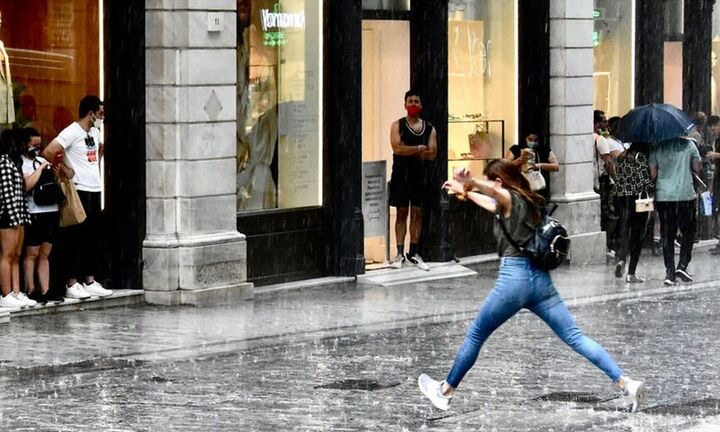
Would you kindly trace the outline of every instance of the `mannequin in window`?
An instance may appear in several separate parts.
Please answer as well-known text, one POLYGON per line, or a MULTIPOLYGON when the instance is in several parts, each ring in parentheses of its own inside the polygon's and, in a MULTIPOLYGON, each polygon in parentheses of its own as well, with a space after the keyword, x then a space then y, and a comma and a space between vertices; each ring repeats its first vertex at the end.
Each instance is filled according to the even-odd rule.
MULTIPOLYGON (((15 117, 11 76, 10 71, 9 58, 2 41, 0 41, 0 125, 7 125, 15 122, 15 117)), ((2 24, 2 14, 0 11, 0 27, 2 24)))

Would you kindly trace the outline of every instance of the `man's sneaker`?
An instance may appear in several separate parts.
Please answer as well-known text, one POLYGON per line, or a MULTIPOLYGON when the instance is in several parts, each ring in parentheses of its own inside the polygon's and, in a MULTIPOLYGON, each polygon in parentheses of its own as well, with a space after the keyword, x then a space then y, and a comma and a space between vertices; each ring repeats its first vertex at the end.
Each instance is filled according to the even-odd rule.
POLYGON ((676 284, 674 275, 667 275, 664 281, 664 285, 667 286, 673 286, 676 284))
POLYGON ((624 261, 621 260, 616 263, 615 268, 615 277, 618 278, 622 278, 624 273, 624 261))
POLYGON ((645 282, 644 279, 640 278, 633 274, 628 274, 625 279, 626 283, 643 283, 645 282))
POLYGON ((682 281, 686 282, 690 282, 694 281, 694 279, 692 275, 684 268, 677 268, 675 272, 675 276, 681 279, 682 281))
POLYGON ((19 292, 21 293, 13 293, 14 296, 21 301, 25 303, 26 306, 31 307, 37 305, 37 301, 34 300, 29 298, 28 297, 24 292, 19 292))
POLYGON ((28 305, 25 302, 19 299, 12 292, 6 296, 0 298, 0 307, 9 308, 22 308, 28 305))
POLYGON ((106 297, 112 295, 112 291, 104 288, 101 284, 94 280, 91 284, 84 284, 83 287, 85 291, 89 294, 93 296, 106 297))
POLYGON ((624 395, 630 397, 632 402, 631 408, 631 412, 636 412, 644 401, 646 394, 646 390, 645 386, 643 382, 630 379, 626 377, 624 388, 624 395))
POLYGON ((73 299, 88 299, 92 296, 77 282, 71 286, 67 288, 65 297, 73 299))
POLYGON ((404 263, 406 259, 404 255, 405 254, 399 253, 396 257, 394 262, 391 265, 392 268, 398 269, 402 268, 404 263))
POLYGON ((407 259, 418 268, 425 271, 429 271, 431 269, 430 268, 417 253, 411 257, 407 259))
POLYGON ((424 373, 418 377, 418 385, 420 390, 433 404, 437 408, 444 411, 448 410, 452 397, 443 395, 441 390, 442 386, 442 382, 434 380, 424 373))

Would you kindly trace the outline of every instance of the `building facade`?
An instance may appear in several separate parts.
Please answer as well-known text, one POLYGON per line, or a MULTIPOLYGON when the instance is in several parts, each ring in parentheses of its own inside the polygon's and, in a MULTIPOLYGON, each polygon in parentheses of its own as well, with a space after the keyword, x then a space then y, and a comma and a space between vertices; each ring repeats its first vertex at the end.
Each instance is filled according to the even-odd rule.
POLYGON ((423 254, 427 261, 448 261, 457 257, 493 252, 490 216, 439 191, 454 167, 465 166, 476 172, 531 132, 550 143, 562 166, 550 179, 550 198, 573 237, 573 264, 604 259, 604 233, 599 231, 599 198, 592 190, 592 110, 598 108, 619 116, 635 105, 669 101, 690 111, 716 112, 720 98, 715 82, 720 20, 712 0, 542 0, 533 2, 484 0, 158 0, 115 2, 96 0, 42 0, 31 5, 0 0, 0 37, 8 51, 19 121, 39 125, 46 140, 71 120, 81 95, 95 92, 106 100, 105 220, 105 278, 113 288, 145 288, 148 302, 171 305, 251 299, 253 286, 324 276, 352 276, 366 272, 366 264, 387 259, 394 213, 383 202, 390 161, 389 124, 403 115, 402 94, 412 86, 423 94, 423 115, 438 132, 438 159, 428 168, 428 203, 423 228, 423 254), (43 22, 42 31, 32 36, 22 30, 30 22, 43 22))

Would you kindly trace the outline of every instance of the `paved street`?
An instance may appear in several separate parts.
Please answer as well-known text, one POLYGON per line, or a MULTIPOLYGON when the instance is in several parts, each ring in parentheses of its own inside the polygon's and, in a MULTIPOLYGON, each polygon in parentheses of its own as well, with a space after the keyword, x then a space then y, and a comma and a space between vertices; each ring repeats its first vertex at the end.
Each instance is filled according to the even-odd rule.
POLYGON ((647 380, 649 399, 644 412, 633 415, 625 412, 626 403, 602 374, 562 344, 530 313, 519 314, 488 341, 477 364, 465 379, 449 412, 437 411, 418 394, 415 379, 422 370, 438 377, 446 374, 475 309, 492 285, 493 271, 476 276, 387 288, 350 286, 276 294, 240 305, 209 308, 165 308, 138 306, 13 319, 0 337, 0 430, 108 430, 112 431, 163 430, 201 431, 214 430, 272 431, 351 430, 412 431, 416 430, 581 431, 720 431, 720 380, 717 360, 720 356, 720 291, 714 257, 699 253, 694 260, 698 283, 691 288, 661 289, 659 267, 648 259, 641 269, 652 279, 639 290, 616 281, 605 266, 563 269, 553 276, 584 331, 603 344, 631 376, 647 380))

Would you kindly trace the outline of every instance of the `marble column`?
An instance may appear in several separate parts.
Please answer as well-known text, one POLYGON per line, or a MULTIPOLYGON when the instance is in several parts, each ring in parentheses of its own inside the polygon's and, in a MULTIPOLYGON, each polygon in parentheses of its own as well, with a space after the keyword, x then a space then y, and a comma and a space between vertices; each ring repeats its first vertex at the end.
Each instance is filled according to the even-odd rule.
POLYGON ((605 254, 605 233, 600 230, 600 198, 593 190, 593 139, 592 135, 593 93, 593 0, 550 0, 550 141, 561 166, 559 172, 551 176, 551 201, 559 205, 554 215, 569 229, 572 239, 571 262, 576 265, 603 261, 605 254))
POLYGON ((146 0, 146 155, 147 233, 143 245, 145 299, 150 303, 169 305, 188 304, 210 304, 240 301, 252 297, 252 284, 246 283, 246 237, 236 231, 236 0, 146 0))

